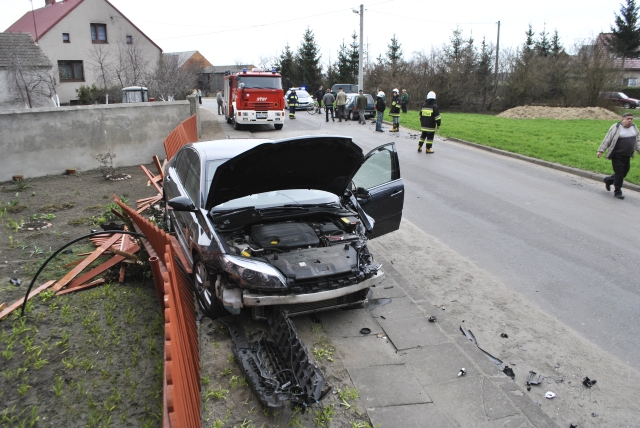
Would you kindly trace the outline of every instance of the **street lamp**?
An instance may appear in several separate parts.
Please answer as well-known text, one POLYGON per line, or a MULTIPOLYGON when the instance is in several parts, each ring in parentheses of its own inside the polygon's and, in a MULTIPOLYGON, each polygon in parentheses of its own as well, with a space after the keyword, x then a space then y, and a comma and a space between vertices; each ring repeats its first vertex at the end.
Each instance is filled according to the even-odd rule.
POLYGON ((356 14, 360 14, 360 31, 359 52, 358 78, 358 88, 364 91, 363 84, 363 15, 364 9, 361 3, 359 11, 355 9, 351 10, 356 14))

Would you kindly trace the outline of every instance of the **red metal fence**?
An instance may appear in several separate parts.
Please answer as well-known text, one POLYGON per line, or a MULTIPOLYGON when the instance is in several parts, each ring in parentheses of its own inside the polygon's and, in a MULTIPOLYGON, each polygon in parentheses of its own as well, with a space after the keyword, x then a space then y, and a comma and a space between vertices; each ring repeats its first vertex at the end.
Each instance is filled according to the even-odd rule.
POLYGON ((175 240, 118 199, 114 195, 114 200, 133 221, 135 229, 146 236, 142 241, 150 256, 150 261, 157 293, 165 319, 165 334, 163 406, 163 428, 188 428, 201 426, 200 405, 200 382, 199 355, 195 311, 195 304, 189 276, 191 270, 181 249, 175 240), (184 269, 176 265, 179 260, 184 269))
POLYGON ((189 118, 181 122, 167 137, 164 141, 164 145, 167 157, 167 160, 172 158, 179 149, 186 144, 196 142, 198 141, 197 124, 197 118, 195 114, 189 118))

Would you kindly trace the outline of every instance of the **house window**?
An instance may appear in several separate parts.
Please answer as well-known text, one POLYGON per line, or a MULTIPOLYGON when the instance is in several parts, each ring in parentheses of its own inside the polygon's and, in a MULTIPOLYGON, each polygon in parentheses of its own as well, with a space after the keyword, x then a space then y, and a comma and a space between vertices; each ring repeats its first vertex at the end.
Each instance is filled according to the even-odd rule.
POLYGON ((634 87, 638 86, 637 83, 638 79, 636 78, 627 78, 623 79, 623 86, 634 87))
POLYGON ((126 42, 127 44, 131 44, 133 43, 132 41, 132 37, 131 35, 127 35, 126 38, 126 42))
POLYGON ((58 65, 59 77, 61 82, 66 81, 84 81, 83 65, 83 61, 58 61, 58 65))
POLYGON ((70 43, 70 38, 69 33, 62 33, 62 38, 64 43, 70 43))
POLYGON ((107 33, 106 24, 90 24, 92 43, 107 43, 107 33))

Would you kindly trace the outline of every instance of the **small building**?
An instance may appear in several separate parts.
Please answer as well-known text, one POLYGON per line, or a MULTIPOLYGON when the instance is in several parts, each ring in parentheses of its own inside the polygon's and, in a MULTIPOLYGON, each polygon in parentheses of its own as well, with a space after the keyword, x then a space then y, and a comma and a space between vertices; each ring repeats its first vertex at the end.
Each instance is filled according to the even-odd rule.
POLYGON ((30 108, 32 107, 55 106, 55 77, 52 71, 52 64, 42 50, 34 41, 29 33, 0 33, 0 109, 30 108))
POLYGON ((166 58, 172 58, 180 69, 195 74, 197 77, 195 84, 197 88, 203 90, 205 94, 211 91, 210 87, 209 76, 204 71, 213 65, 201 54, 197 51, 186 51, 184 52, 172 52, 162 54, 166 58))
POLYGON ((121 87, 145 84, 142 80, 146 70, 155 69, 162 52, 161 48, 156 44, 125 16, 107 0, 44 0, 44 7, 28 12, 7 29, 5 33, 29 33, 52 63, 58 80, 57 92, 62 104, 73 103, 77 98, 76 90, 82 85, 104 87, 116 85, 121 87))
POLYGON ((242 65, 235 64, 233 65, 225 65, 215 66, 211 65, 203 69, 201 73, 201 81, 206 82, 208 90, 213 93, 217 93, 218 90, 223 90, 224 76, 227 71, 234 72, 240 72, 245 67, 248 71, 256 66, 250 64, 242 65))

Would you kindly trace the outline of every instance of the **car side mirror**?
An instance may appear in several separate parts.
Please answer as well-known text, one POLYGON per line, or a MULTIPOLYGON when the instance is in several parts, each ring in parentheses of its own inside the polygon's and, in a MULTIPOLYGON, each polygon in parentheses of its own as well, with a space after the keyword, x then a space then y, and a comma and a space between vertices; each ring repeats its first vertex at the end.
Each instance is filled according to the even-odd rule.
POLYGON ((371 199, 371 194, 365 189, 361 187, 357 187, 354 193, 357 199, 359 204, 363 205, 368 203, 371 199))
POLYGON ((197 210, 195 206, 190 199, 184 196, 178 196, 168 201, 168 205, 175 211, 182 212, 196 212, 197 210))

